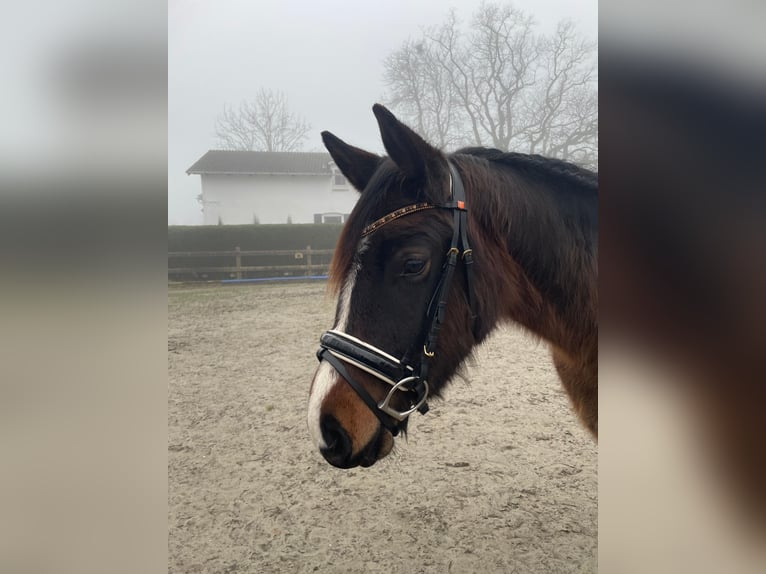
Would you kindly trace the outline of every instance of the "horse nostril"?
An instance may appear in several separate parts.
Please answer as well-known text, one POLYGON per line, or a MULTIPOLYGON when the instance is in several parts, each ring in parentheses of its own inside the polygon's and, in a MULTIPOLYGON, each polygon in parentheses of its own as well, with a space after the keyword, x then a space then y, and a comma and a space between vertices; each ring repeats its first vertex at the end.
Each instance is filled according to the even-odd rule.
POLYGON ((320 449, 321 453, 329 463, 343 468, 347 467, 352 451, 351 441, 348 435, 334 417, 328 415, 323 417, 319 424, 326 447, 320 449))

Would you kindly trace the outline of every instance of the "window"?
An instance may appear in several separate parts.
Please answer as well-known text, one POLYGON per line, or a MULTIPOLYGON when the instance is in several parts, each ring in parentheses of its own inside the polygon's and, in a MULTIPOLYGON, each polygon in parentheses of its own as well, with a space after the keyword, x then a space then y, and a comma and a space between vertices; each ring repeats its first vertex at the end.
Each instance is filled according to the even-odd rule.
POLYGON ((347 218, 347 214, 335 213, 322 213, 318 214, 314 214, 314 224, 340 224, 344 223, 347 218))
POLYGON ((333 191, 348 191, 349 188, 348 183, 345 177, 338 168, 334 162, 330 162, 329 167, 331 171, 332 176, 332 180, 331 187, 333 191))

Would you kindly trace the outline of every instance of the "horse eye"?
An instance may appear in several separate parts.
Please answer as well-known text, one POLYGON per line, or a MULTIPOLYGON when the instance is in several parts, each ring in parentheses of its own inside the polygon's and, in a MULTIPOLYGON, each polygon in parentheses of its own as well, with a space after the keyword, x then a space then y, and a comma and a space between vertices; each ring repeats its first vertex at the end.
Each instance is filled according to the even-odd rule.
POLYGON ((417 259, 408 259, 405 263, 403 273, 405 275, 412 275, 420 273, 423 269, 425 265, 425 261, 417 259))

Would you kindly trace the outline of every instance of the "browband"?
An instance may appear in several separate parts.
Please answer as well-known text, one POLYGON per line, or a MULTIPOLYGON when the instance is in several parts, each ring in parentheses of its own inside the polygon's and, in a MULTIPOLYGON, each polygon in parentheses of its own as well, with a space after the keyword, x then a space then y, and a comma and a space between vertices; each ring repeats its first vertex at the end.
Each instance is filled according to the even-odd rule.
POLYGON ((378 229, 384 225, 403 216, 416 212, 429 209, 432 209, 438 206, 427 203, 418 203, 403 207, 382 217, 365 227, 362 232, 361 237, 365 237, 378 229))

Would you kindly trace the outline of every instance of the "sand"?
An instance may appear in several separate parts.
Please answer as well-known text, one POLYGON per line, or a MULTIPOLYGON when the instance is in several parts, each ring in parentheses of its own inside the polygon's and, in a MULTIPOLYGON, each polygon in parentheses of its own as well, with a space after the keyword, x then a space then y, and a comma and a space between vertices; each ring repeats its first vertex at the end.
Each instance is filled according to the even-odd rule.
POLYGON ((444 401, 432 401, 429 414, 411 418, 409 439, 399 439, 392 455, 368 469, 339 470, 327 464, 312 444, 306 426, 308 388, 317 363, 314 355, 320 333, 331 326, 335 307, 322 282, 260 285, 170 287, 169 294, 169 572, 394 572, 594 572, 597 568, 597 446, 577 421, 553 369, 546 346, 510 327, 500 329, 478 351, 476 364, 467 369, 467 380, 455 379, 446 392, 444 401))

